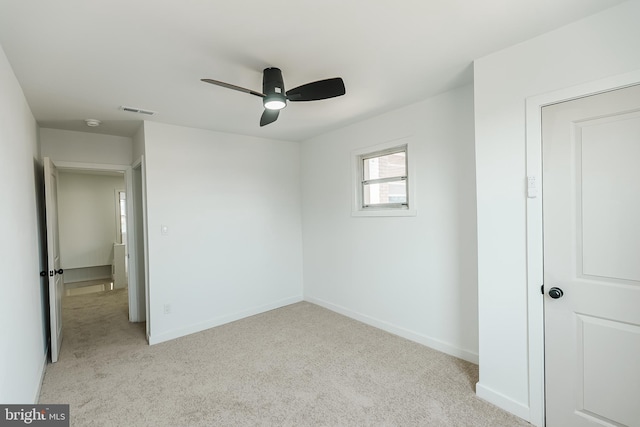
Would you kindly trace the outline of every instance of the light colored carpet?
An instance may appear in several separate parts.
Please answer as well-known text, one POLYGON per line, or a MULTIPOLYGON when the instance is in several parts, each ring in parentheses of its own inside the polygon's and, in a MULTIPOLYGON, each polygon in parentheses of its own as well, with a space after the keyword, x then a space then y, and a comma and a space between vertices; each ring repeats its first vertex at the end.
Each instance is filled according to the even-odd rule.
POLYGON ((127 323, 126 289, 85 295, 66 297, 64 305, 64 338, 59 362, 47 367, 40 398, 40 403, 69 403, 72 426, 483 426, 525 426, 529 424, 477 398, 473 392, 478 373, 477 366, 366 325, 306 302, 295 304, 165 343, 148 347, 144 337, 144 325, 127 323))

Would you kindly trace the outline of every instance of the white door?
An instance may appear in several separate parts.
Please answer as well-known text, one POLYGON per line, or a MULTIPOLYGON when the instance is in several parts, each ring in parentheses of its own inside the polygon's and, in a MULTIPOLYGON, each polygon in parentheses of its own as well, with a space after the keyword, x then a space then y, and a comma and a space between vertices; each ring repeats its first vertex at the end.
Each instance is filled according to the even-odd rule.
POLYGON ((601 426, 640 426, 640 85, 550 106, 543 108, 543 187, 546 422, 548 427, 601 426))
POLYGON ((51 349, 51 361, 55 363, 58 359, 62 338, 62 301, 64 290, 63 271, 61 267, 59 245, 58 218, 57 187, 57 182, 58 174, 55 166, 47 156, 43 160, 44 164, 45 200, 47 239, 49 298, 51 339, 50 345, 51 349))

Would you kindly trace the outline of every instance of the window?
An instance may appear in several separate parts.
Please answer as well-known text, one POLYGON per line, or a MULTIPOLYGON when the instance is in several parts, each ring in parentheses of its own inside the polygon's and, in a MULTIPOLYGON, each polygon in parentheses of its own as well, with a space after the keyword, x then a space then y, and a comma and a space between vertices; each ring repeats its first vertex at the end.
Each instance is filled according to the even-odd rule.
POLYGON ((126 219, 126 193, 122 190, 116 190, 116 223, 117 241, 122 244, 126 244, 127 240, 126 236, 127 234, 126 219))
POLYGON ((362 179, 361 183, 362 195, 362 208, 403 208, 408 206, 407 199, 407 178, 406 145, 388 150, 373 153, 361 156, 362 179))
POLYGON ((355 178, 356 194, 353 214, 359 216, 392 216, 415 215, 415 211, 410 208, 413 201, 410 195, 410 184, 408 149, 408 144, 397 145, 397 140, 394 145, 379 146, 355 153, 355 178))

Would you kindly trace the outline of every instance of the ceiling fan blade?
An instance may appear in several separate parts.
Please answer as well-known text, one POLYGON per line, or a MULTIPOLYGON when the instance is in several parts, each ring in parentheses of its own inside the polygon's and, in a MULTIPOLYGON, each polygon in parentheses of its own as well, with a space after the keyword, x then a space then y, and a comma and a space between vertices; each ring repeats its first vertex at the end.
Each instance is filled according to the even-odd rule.
POLYGON ((276 121, 279 115, 280 110, 275 110, 265 109, 261 117, 260 121, 260 125, 261 127, 269 124, 276 121))
POLYGON ((265 95, 259 92, 248 89, 227 83, 211 79, 201 79, 201 81, 234 90, 242 92, 247 93, 263 98, 265 97, 265 95))
POLYGON ((293 102, 300 101, 312 101, 326 99, 343 95, 346 93, 344 83, 341 78, 331 78, 302 85, 286 92, 287 99, 293 102))

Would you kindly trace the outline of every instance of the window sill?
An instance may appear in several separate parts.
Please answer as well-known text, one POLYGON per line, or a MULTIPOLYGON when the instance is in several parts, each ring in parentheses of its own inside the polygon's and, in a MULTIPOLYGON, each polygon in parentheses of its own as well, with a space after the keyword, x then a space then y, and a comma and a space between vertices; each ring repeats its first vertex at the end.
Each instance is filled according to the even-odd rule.
POLYGON ((417 215, 416 209, 386 209, 370 209, 352 210, 352 216, 355 217, 409 217, 417 215))

